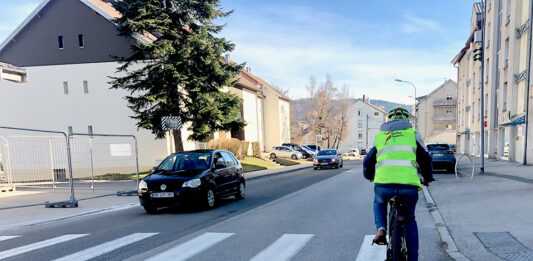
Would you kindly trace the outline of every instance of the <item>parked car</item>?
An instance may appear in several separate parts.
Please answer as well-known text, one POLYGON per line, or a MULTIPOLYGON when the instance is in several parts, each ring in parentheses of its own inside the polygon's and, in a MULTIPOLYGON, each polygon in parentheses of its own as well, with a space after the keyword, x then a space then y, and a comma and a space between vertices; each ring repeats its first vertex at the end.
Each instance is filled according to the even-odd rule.
POLYGON ((197 150, 171 154, 158 166, 153 169, 152 173, 141 180, 138 187, 138 194, 140 203, 148 213, 156 213, 159 207, 169 206, 181 204, 196 205, 200 205, 209 209, 214 208, 219 198, 233 196, 238 200, 244 199, 245 195, 245 180, 243 176, 243 170, 242 166, 235 156, 230 152, 222 150, 197 150))
POLYGON ((273 147, 271 152, 270 154, 270 158, 290 158, 295 160, 300 159, 304 156, 299 152, 289 147, 285 146, 276 146, 274 147, 273 147))
POLYGON ((333 149, 325 149, 327 150, 322 150, 318 153, 313 162, 314 169, 316 170, 319 168, 329 167, 342 168, 343 166, 343 159, 342 157, 337 150, 333 149))
POLYGON ((454 144, 449 144, 450 147, 455 154, 456 152, 456 145, 454 144))
POLYGON ((455 168, 456 161, 454 153, 451 147, 447 144, 442 144, 439 143, 435 144, 428 144, 427 147, 432 159, 433 169, 445 169, 449 172, 454 172, 455 168))
POLYGON ((351 149, 349 153, 349 155, 354 156, 358 156, 359 154, 359 150, 357 149, 351 149))
POLYGON ((313 151, 317 153, 322 150, 322 147, 318 145, 319 146, 316 145, 311 145, 313 144, 309 145, 305 145, 313 151), (318 150, 317 149, 318 146, 318 150))
POLYGON ((361 148, 360 153, 359 155, 363 156, 367 154, 367 150, 366 149, 362 149, 361 148))
POLYGON ((302 153, 302 155, 303 159, 312 158, 314 157, 315 153, 309 150, 308 150, 301 146, 297 144, 291 143, 283 143, 282 146, 284 146, 292 148, 292 149, 301 153, 302 153))

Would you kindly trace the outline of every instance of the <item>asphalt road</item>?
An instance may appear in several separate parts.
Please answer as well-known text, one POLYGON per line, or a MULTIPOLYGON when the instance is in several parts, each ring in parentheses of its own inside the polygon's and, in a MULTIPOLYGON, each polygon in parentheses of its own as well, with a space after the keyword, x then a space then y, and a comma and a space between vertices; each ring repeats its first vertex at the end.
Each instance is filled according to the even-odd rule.
MULTIPOLYGON (((0 259, 15 260, 51 260, 59 258, 66 260, 145 260, 151 258, 158 260, 330 260, 354 260, 358 257, 365 236, 374 234, 372 206, 373 196, 373 185, 362 178, 360 161, 345 161, 345 169, 315 170, 309 168, 295 171, 291 173, 251 180, 247 184, 247 197, 244 201, 225 200, 218 208, 208 211, 198 211, 175 208, 167 209, 156 215, 149 215, 140 207, 56 222, 0 234, 0 259)), ((420 260, 449 260, 444 252, 421 192, 417 213, 421 247, 420 260)), ((364 244, 365 251, 370 248, 364 244)))

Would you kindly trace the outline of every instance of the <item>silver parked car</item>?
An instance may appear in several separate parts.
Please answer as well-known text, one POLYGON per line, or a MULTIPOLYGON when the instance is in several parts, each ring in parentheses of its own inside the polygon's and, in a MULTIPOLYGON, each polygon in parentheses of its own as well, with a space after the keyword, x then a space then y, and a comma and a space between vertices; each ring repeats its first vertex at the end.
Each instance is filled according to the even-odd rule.
POLYGON ((304 156, 299 152, 289 147, 285 146, 276 146, 274 147, 273 147, 271 152, 270 154, 270 158, 290 158, 295 160, 300 159, 304 156))

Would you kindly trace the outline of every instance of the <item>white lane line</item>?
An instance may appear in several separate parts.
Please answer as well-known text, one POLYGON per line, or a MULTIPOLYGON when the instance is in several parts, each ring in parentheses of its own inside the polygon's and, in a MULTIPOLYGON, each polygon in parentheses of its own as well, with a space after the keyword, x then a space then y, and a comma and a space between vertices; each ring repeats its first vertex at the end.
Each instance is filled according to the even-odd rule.
POLYGON ((62 260, 60 261, 79 260, 88 260, 97 257, 115 250, 125 246, 153 236, 159 233, 136 233, 123 237, 101 244, 70 255, 65 256, 55 260, 57 261, 62 260))
POLYGON ((61 236, 54 238, 50 239, 27 245, 0 252, 0 259, 2 259, 18 255, 25 253, 42 248, 50 246, 61 243, 79 238, 90 234, 70 234, 68 235, 61 236))
POLYGON ((356 261, 384 261, 386 258, 386 254, 387 246, 381 245, 372 245, 372 242, 375 236, 376 235, 365 235, 364 239, 358 254, 356 261))
POLYGON ((10 239, 20 237, 18 236, 0 236, 0 241, 8 240, 10 239))
POLYGON ((269 261, 274 260, 278 261, 285 260, 289 260, 301 250, 311 239, 315 235, 309 234, 285 234, 278 239, 268 247, 252 258, 251 261, 269 261))
POLYGON ((154 260, 171 260, 175 261, 182 260, 186 260, 203 251, 226 239, 235 233, 205 233, 192 239, 168 250, 151 258, 147 259, 151 261, 154 260))

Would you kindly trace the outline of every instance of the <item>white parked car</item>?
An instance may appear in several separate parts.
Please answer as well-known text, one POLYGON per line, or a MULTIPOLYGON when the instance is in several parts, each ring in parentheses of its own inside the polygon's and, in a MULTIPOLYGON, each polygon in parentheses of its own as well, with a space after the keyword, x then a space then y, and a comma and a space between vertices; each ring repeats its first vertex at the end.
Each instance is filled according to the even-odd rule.
POLYGON ((290 158, 296 160, 296 159, 300 159, 304 156, 299 152, 289 147, 285 146, 276 146, 274 147, 273 147, 271 152, 270 154, 270 158, 290 158))

